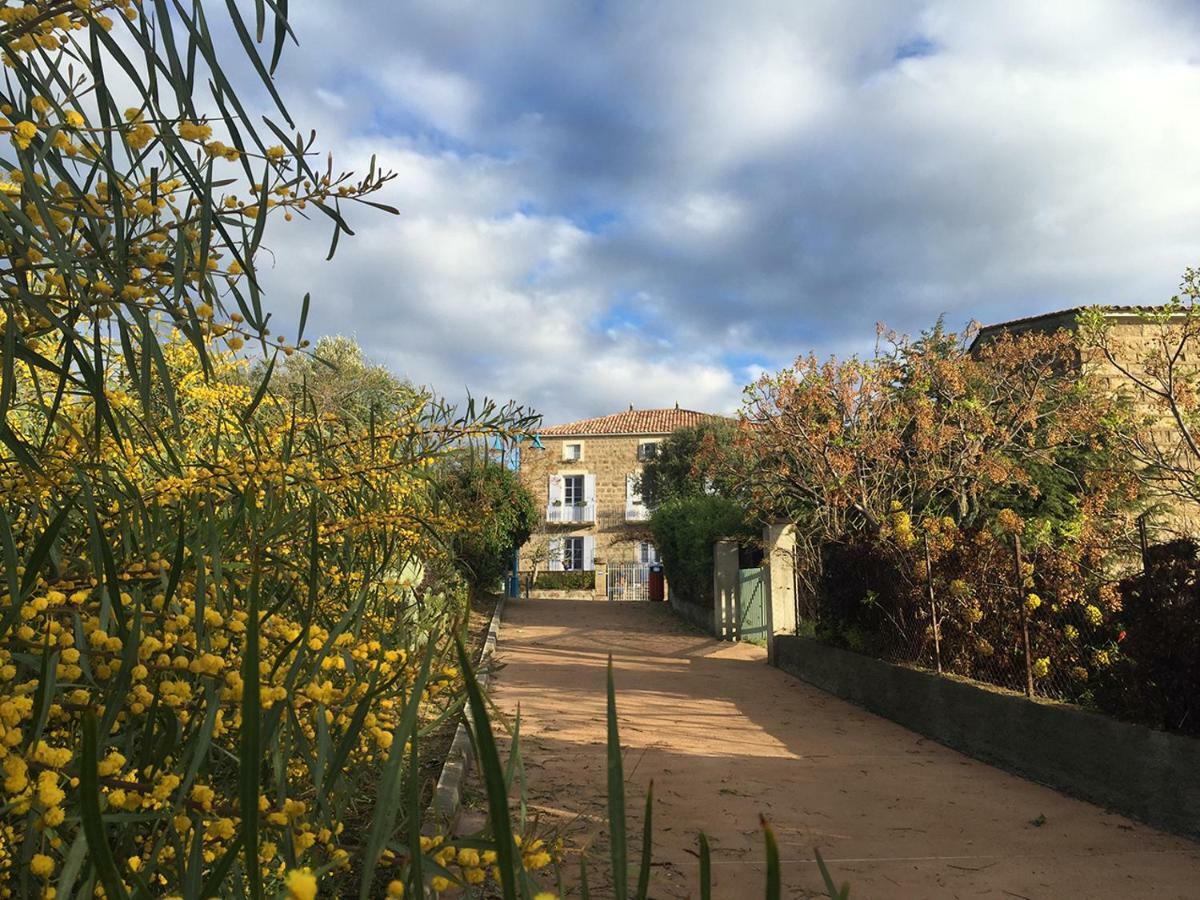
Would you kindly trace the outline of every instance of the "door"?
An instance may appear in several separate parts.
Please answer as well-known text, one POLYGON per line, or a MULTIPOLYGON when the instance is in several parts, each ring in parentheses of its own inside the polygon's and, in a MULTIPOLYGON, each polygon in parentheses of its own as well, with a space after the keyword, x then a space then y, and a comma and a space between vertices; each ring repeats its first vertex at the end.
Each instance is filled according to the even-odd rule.
POLYGON ((737 595, 737 614, 734 635, 735 639, 765 644, 767 639, 764 604, 763 573, 761 568, 739 569, 737 595))

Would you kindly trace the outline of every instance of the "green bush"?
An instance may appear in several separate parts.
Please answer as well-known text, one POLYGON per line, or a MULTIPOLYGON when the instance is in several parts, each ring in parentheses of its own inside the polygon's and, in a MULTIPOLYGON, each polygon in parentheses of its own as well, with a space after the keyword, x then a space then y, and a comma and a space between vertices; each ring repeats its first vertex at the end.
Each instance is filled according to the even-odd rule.
POLYGON ((655 544, 661 555, 665 574, 673 594, 686 602, 698 605, 712 605, 712 589, 713 543, 719 539, 751 540, 754 535, 746 520, 745 511, 734 501, 714 494, 672 498, 656 509, 650 522, 655 544))
POLYGON ((468 457, 459 460, 444 473, 440 485, 440 494, 447 511, 459 515, 467 525, 455 534, 452 541, 453 560, 475 596, 497 589, 510 564, 513 549, 526 541, 537 518, 538 510, 531 494, 522 484, 517 473, 507 467, 468 457))
POLYGON ((593 590, 595 585, 595 574, 591 571, 554 571, 539 573, 535 580, 534 588, 549 590, 593 590))

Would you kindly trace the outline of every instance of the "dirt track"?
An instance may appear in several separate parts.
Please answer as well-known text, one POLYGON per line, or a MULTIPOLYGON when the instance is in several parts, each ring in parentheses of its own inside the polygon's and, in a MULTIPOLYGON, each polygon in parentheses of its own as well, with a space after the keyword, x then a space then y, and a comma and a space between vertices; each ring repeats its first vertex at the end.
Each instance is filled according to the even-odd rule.
POLYGON ((510 602, 501 635, 495 700, 510 715, 520 704, 522 742, 533 812, 561 827, 569 847, 588 848, 593 896, 608 896, 605 803, 605 662, 612 653, 629 796, 631 865, 636 866, 646 785, 655 784, 653 897, 696 897, 696 834, 703 827, 713 848, 714 896, 722 898, 761 897, 764 871, 759 813, 768 818, 780 841, 786 897, 820 896, 812 849, 818 846, 838 881, 848 880, 852 897, 1022 897, 1200 897, 1200 845, 1162 833, 970 759, 767 667, 763 649, 713 641, 679 622, 661 605, 551 600, 510 602))

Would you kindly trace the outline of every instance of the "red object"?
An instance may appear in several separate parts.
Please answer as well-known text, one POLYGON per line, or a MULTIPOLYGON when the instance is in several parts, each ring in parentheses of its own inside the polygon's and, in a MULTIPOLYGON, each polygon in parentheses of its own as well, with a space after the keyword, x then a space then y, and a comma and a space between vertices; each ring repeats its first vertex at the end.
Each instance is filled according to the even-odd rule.
POLYGON ((661 567, 655 566, 650 569, 648 580, 648 591, 650 600, 662 602, 665 598, 665 584, 664 575, 661 567))
POLYGON ((1126 631, 1122 630, 1119 633, 1117 638, 1118 642, 1123 641, 1126 637, 1126 631))

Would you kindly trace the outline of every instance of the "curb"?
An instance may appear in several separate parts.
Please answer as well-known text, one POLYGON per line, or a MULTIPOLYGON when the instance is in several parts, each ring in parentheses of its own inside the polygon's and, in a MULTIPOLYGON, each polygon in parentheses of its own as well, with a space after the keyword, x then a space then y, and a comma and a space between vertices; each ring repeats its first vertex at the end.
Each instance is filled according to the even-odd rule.
MULTIPOLYGON (((452 833, 461 809, 464 785, 474 763, 474 751, 470 733, 471 714, 469 708, 464 707, 463 714, 458 725, 448 754, 443 764, 426 817, 426 822, 444 824, 447 833, 452 833)), ((486 689, 490 678, 489 665, 497 647, 502 615, 506 604, 506 598, 501 596, 494 610, 479 658, 476 663, 477 682, 481 689, 486 689)))

